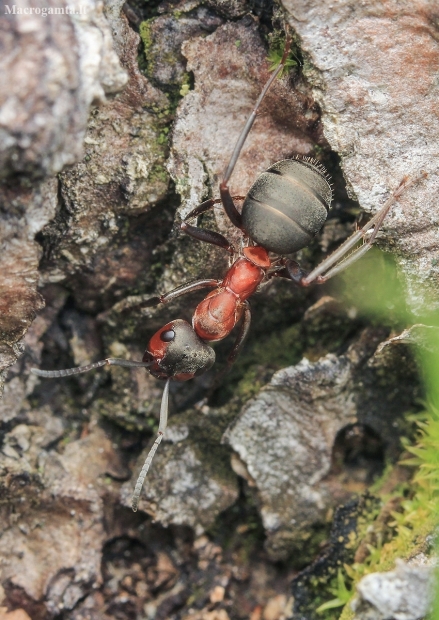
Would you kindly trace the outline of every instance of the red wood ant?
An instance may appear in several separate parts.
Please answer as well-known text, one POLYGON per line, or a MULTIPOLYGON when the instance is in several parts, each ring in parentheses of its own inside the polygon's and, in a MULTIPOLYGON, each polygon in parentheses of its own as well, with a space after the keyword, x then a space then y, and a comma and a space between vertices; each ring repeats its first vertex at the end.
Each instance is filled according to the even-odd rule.
POLYGON ((106 365, 147 368, 151 375, 166 381, 161 404, 158 435, 146 459, 137 481, 132 500, 132 509, 136 511, 144 480, 167 425, 169 386, 171 380, 185 381, 204 373, 215 363, 215 352, 207 343, 224 339, 239 324, 236 340, 227 361, 228 367, 233 364, 245 340, 250 326, 251 314, 248 300, 261 283, 275 277, 288 278, 298 285, 306 287, 313 283, 321 284, 350 265, 368 251, 375 240, 378 231, 391 206, 406 188, 420 179, 425 172, 410 180, 406 177, 377 213, 364 227, 357 231, 310 273, 306 273, 297 262, 284 256, 306 247, 323 226, 332 200, 332 187, 325 169, 318 161, 307 157, 284 160, 276 163, 260 175, 245 197, 232 197, 228 183, 262 101, 276 78, 284 68, 290 51, 291 39, 287 34, 283 55, 280 63, 265 85, 238 139, 220 186, 220 199, 209 199, 194 209, 181 224, 181 229, 195 239, 221 247, 232 255, 232 263, 223 280, 208 279, 187 283, 159 297, 154 297, 141 304, 145 307, 167 303, 186 293, 209 287, 213 289, 195 309, 191 325, 180 319, 169 322, 152 336, 141 362, 109 358, 83 367, 54 371, 32 369, 33 374, 43 377, 63 377, 81 373, 106 365), (194 226, 188 223, 209 210, 217 203, 221 203, 230 220, 242 233, 240 248, 236 250, 222 234, 194 226), (234 200, 244 200, 241 213, 236 207, 234 200), (362 239, 363 244, 346 257, 348 252, 362 239), (269 252, 276 254, 277 258, 270 258, 269 252))

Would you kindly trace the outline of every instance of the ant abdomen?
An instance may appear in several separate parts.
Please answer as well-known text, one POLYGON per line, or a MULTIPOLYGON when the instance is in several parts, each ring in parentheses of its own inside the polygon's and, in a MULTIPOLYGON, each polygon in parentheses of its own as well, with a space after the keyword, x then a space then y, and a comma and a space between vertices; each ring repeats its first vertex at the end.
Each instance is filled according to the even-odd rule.
POLYGON ((332 199, 332 188, 326 171, 320 163, 310 158, 298 158, 277 162, 266 171, 260 175, 247 194, 242 210, 243 228, 249 237, 268 250, 281 255, 293 253, 307 246, 324 224, 332 199))

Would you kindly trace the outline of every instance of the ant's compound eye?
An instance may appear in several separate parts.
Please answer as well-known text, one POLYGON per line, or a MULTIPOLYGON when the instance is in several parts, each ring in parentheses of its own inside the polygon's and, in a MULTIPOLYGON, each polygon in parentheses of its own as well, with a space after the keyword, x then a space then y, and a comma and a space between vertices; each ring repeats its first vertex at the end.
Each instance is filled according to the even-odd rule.
POLYGON ((175 334, 174 330, 166 330, 160 334, 160 339, 164 342, 170 342, 175 339, 175 334))

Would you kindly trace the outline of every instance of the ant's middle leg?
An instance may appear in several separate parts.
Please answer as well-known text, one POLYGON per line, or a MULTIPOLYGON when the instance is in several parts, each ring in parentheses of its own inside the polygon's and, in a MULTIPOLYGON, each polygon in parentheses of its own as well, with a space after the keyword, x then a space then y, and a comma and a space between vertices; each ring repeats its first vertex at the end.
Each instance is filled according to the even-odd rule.
POLYGON ((165 304, 176 299, 181 296, 191 292, 205 288, 214 288, 219 287, 220 281, 215 279, 204 279, 182 284, 171 291, 161 296, 153 297, 145 301, 144 307, 151 307, 160 303, 165 304))
MULTIPOLYGON (((187 220, 198 217, 212 208, 216 204, 221 203, 223 199, 209 199, 198 206, 192 211, 187 216, 180 226, 181 230, 190 236, 200 241, 212 244, 222 248, 232 254, 234 249, 230 242, 221 234, 211 230, 205 229, 188 224, 187 220)), ((241 200, 245 197, 237 196, 233 198, 235 199, 241 200)))
POLYGON ((230 242, 221 234, 214 231, 197 227, 192 226, 186 223, 187 222, 182 222, 181 227, 180 225, 181 230, 193 238, 203 242, 218 246, 232 254, 234 253, 234 249, 230 242))

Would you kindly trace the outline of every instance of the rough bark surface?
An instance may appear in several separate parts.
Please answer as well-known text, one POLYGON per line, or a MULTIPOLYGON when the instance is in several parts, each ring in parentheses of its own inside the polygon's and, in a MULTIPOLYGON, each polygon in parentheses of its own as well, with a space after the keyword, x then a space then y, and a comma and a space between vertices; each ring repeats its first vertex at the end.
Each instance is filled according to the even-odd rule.
MULTIPOLYGON (((19 2, 17 14, 7 14, 6 8, 0 19, 0 26, 3 66, 3 85, 0 97, 0 149, 1 177, 4 181, 1 192, 2 214, 0 271, 3 275, 0 285, 1 311, 1 347, 0 372, 10 365, 18 355, 17 344, 42 306, 42 298, 36 290, 40 252, 34 236, 54 217, 57 204, 57 181, 50 176, 80 159, 83 153, 83 142, 91 103, 103 99, 105 94, 120 90, 126 82, 126 74, 121 68, 113 47, 111 32, 103 13, 103 6, 91 0, 82 5, 86 15, 54 15, 29 14, 29 10, 65 8, 65 3, 19 2)), ((77 10, 80 3, 73 2, 71 8, 77 10)))

